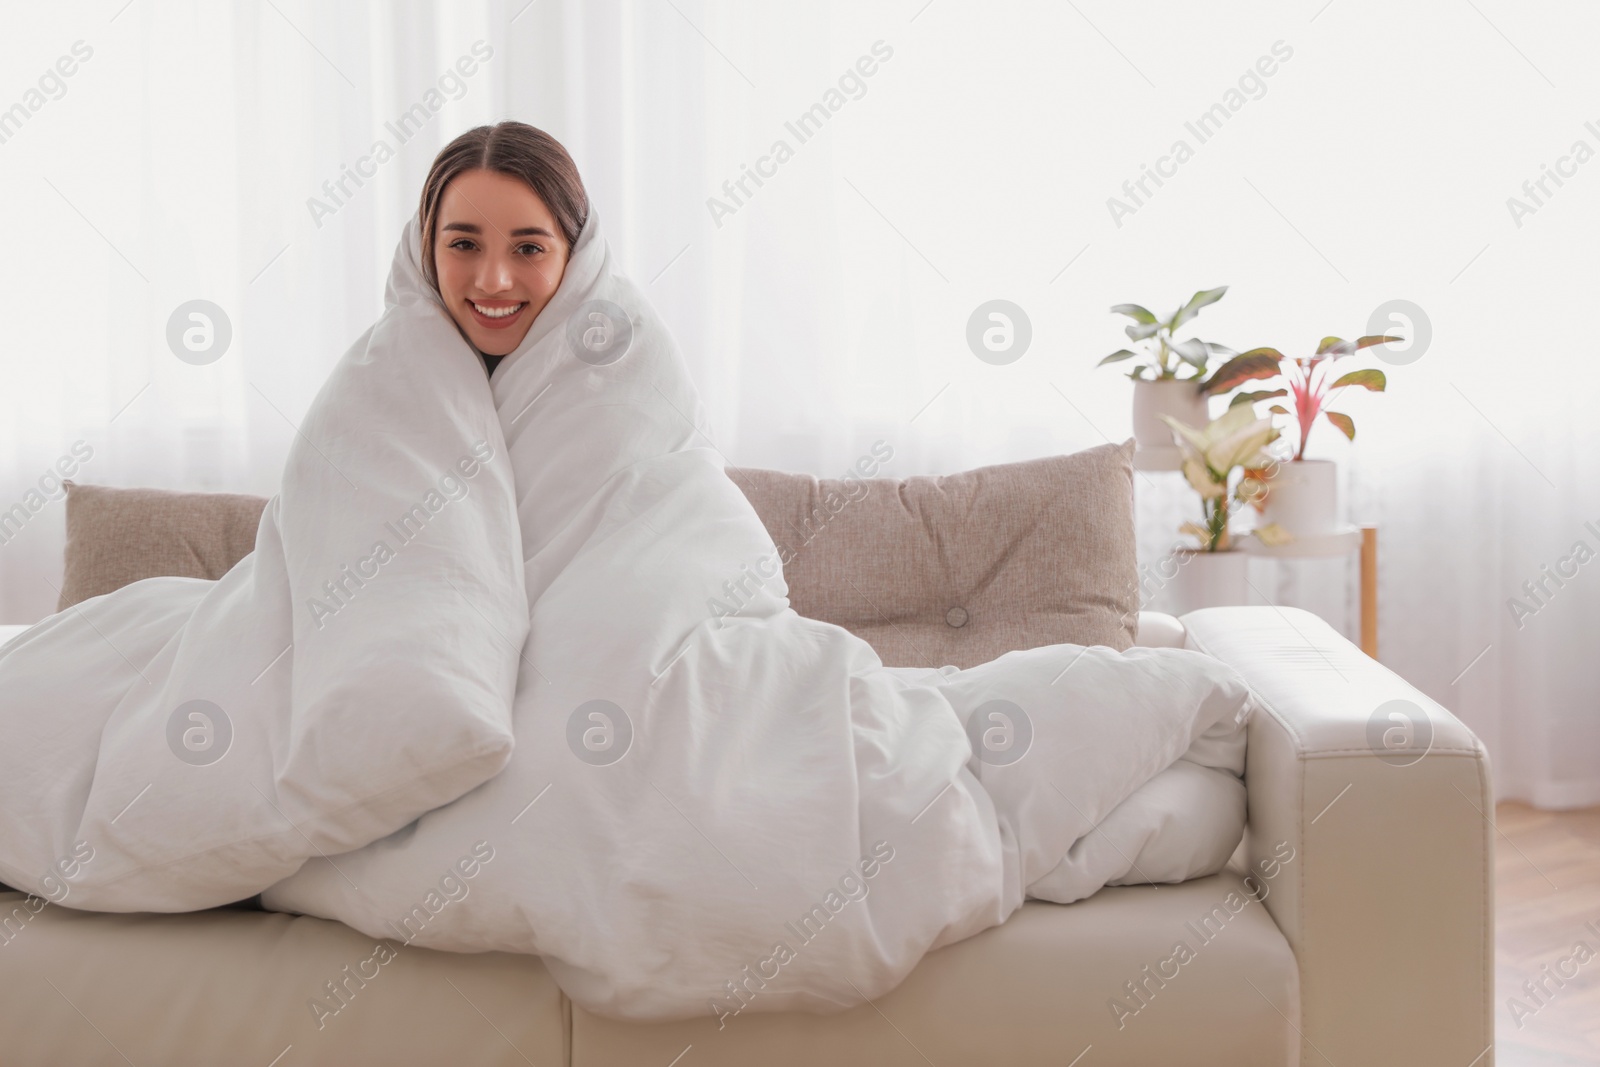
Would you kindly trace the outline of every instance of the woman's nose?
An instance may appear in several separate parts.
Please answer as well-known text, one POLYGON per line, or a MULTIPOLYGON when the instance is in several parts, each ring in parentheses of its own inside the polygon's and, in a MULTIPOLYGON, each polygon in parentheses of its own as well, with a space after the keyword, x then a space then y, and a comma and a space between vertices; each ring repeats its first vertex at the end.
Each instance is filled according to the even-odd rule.
POLYGON ((479 288, 487 295, 511 289, 512 284, 512 272, 508 263, 499 257, 486 257, 479 279, 479 288))

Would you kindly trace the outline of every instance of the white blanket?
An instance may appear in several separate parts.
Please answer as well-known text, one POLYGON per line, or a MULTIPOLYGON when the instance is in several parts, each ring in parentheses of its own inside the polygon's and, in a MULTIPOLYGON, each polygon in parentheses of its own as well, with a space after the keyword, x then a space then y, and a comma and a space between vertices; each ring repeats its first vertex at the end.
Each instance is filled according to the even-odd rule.
POLYGON ((189 910, 264 892, 267 907, 336 918, 371 935, 447 950, 538 952, 571 998, 589 1010, 635 1019, 849 1006, 893 988, 927 951, 1003 922, 1029 895, 1069 903, 1115 881, 1176 881, 1220 869, 1242 833, 1245 685, 1231 669, 1190 651, 1045 645, 966 670, 887 669, 861 638, 790 610, 780 573, 730 617, 714 606, 726 583, 775 547, 704 433, 705 413, 663 322, 614 264, 592 214, 556 295, 490 382, 421 277, 415 218, 397 249, 384 317, 342 360, 307 417, 252 554, 218 583, 153 578, 55 615, 1 651, 0 876, 12 884, 97 910, 189 910), (173 717, 195 699, 223 708, 233 735, 220 759, 200 722, 173 717), (402 546, 388 528, 415 503, 431 518, 402 546))
POLYGON ((0 879, 76 907, 112 911, 181 911, 236 901, 293 872, 310 856, 347 851, 395 830, 496 774, 513 749, 511 701, 528 624, 513 477, 486 381, 434 304, 392 292, 390 308, 340 361, 302 421, 277 494, 263 513, 254 550, 219 581, 150 578, 52 615, 0 651, 0 879))

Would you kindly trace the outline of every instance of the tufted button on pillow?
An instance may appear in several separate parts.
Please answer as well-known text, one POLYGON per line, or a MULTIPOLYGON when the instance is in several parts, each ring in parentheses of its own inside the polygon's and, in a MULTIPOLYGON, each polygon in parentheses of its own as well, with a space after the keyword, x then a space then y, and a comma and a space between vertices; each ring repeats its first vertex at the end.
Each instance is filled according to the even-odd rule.
POLYGON ((964 608, 957 606, 950 609, 946 614, 945 619, 948 625, 952 627, 958 628, 962 626, 967 622, 969 617, 968 612, 964 608))

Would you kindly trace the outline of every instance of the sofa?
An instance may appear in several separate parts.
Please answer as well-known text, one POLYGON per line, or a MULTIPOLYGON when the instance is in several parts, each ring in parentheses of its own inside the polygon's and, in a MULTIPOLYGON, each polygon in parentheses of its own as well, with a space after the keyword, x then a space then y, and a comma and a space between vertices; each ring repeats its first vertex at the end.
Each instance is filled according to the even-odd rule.
MULTIPOLYGON (((11 1065, 515 1065, 595 1067, 838 1064, 1043 1067, 1324 1064, 1465 1067, 1492 1064, 1492 795, 1484 746, 1456 719, 1310 613, 1279 607, 1209 608, 1177 618, 1138 611, 1127 449, 1108 455, 1115 475, 1089 508, 1065 456, 939 478, 860 480, 870 504, 833 509, 834 489, 858 500, 855 483, 730 467, 784 555, 783 570, 795 610, 855 630, 892 666, 972 665, 1014 648, 1072 639, 1078 602, 1123 615, 1100 643, 1187 646, 1232 664, 1251 685, 1257 706, 1248 731, 1246 835, 1224 871, 1179 884, 1112 886, 1073 906, 1029 901, 1007 923, 929 954, 903 984, 877 1000, 832 1016, 761 1013, 643 1025, 597 1017, 568 1001, 539 958, 505 953, 458 954, 400 945, 378 967, 373 940, 337 922, 234 906, 180 914, 93 914, 14 892, 0 894, 0 1064, 11 1065), (1114 589, 1081 555, 1093 541, 1114 546, 1111 566, 1131 580, 1114 589), (308 1005, 329 990, 342 1006, 331 1018, 308 1005)), ((264 500, 254 496, 125 492, 73 486, 68 497, 68 570, 63 607, 153 573, 216 578, 248 550, 264 500)), ((0 627, 0 642, 26 628, 0 627)))

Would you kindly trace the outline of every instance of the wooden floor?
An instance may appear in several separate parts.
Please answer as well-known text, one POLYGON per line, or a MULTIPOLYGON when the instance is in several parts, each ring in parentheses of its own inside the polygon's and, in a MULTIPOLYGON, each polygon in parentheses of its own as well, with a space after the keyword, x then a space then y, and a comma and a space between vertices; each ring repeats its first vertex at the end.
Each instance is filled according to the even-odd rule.
POLYGON ((1600 808, 1571 812, 1544 812, 1516 803, 1504 803, 1497 807, 1496 864, 1496 1062, 1499 1067, 1571 1067, 1600 1064, 1600 808), (1542 980, 1544 988, 1525 993, 1523 983, 1542 980))

